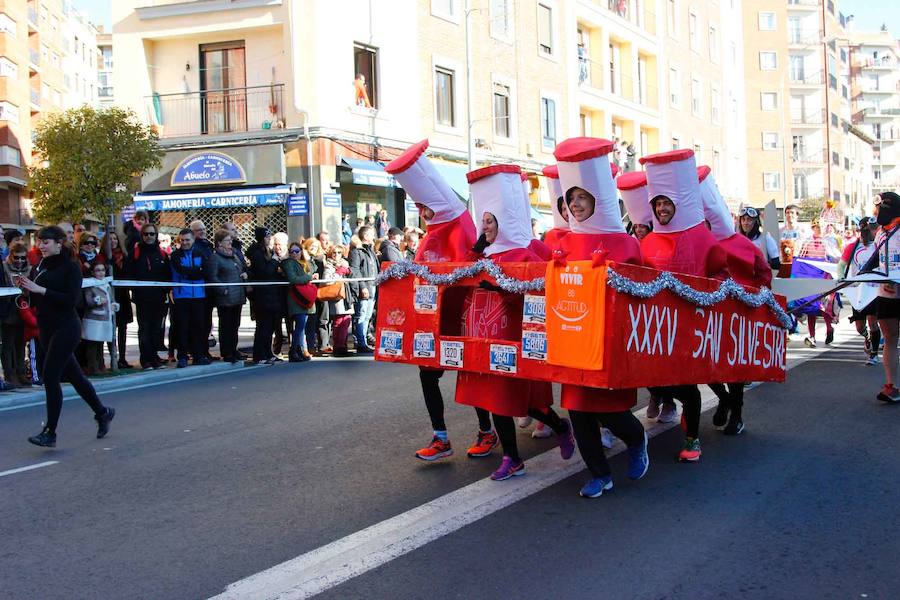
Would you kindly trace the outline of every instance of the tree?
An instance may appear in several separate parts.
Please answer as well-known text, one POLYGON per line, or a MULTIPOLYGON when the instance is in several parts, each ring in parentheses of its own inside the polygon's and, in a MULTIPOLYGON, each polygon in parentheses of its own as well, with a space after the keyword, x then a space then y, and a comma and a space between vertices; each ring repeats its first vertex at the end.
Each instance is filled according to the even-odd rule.
POLYGON ((819 217, 822 212, 825 208, 826 204, 824 196, 818 196, 816 197, 807 197, 802 199, 797 203, 798 205, 799 217, 801 221, 811 221, 819 217))
POLYGON ((97 110, 87 105, 50 115, 37 126, 34 148, 44 161, 29 168, 30 186, 34 194, 33 208, 37 218, 44 222, 54 223, 62 220, 81 221, 87 213, 95 215, 107 222, 109 217, 132 203, 132 194, 139 189, 139 177, 148 170, 160 166, 163 153, 158 146, 158 136, 147 126, 142 125, 133 111, 112 107, 97 110))

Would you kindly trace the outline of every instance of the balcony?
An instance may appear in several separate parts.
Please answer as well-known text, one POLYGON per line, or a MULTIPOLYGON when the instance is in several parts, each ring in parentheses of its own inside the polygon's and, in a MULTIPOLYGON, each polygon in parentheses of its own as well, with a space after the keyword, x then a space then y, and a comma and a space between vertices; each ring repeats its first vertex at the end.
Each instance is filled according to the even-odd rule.
POLYGON ((809 125, 816 126, 823 126, 826 122, 826 110, 812 110, 803 112, 797 111, 791 111, 791 121, 792 125, 799 126, 809 125))
POLYGON ((41 58, 39 50, 33 49, 29 49, 29 68, 37 73, 40 65, 40 58, 41 58))
POLYGON ((824 85, 824 70, 820 70, 816 72, 808 74, 804 72, 800 71, 791 70, 789 74, 790 82, 791 86, 819 86, 824 85))
POLYGON ((31 110, 32 114, 40 111, 41 102, 40 93, 39 91, 32 89, 30 91, 30 98, 31 110))
POLYGON ((900 108, 891 108, 869 107, 859 111, 852 116, 852 122, 855 124, 865 121, 874 122, 889 122, 900 116, 900 108))
POLYGON ((870 58, 865 60, 859 65, 861 69, 869 71, 891 71, 897 68, 897 63, 889 56, 885 56, 879 59, 870 58))
POLYGON ((39 27, 38 16, 38 11, 33 5, 29 5, 27 11, 27 19, 28 27, 30 32, 37 32, 39 27))
POLYGON ((145 99, 161 138, 268 131, 272 129, 284 128, 284 83, 272 85, 214 90, 190 93, 156 94, 145 99))
POLYGON ((804 11, 817 10, 820 5, 821 7, 821 0, 788 0, 788 10, 802 10, 804 11))
POLYGON ((822 38, 819 31, 798 31, 794 30, 789 32, 789 46, 792 48, 802 48, 814 46, 821 48, 822 38))
POLYGON ((801 148, 794 148, 792 155, 792 159, 795 166, 811 166, 822 167, 828 162, 826 152, 824 149, 807 153, 801 148))
POLYGON ((240 2, 232 0, 227 1, 217 0, 136 0, 135 7, 139 20, 148 20, 172 17, 182 17, 208 13, 220 13, 227 11, 254 8, 269 7, 276 4, 282 4, 282 0, 240 0, 240 2))
POLYGON ((617 72, 610 70, 609 65, 593 60, 581 58, 579 62, 579 85, 593 92, 599 92, 655 110, 659 108, 658 87, 633 80, 630 76, 617 74, 617 72))
POLYGON ((628 22, 652 36, 656 36, 656 16, 654 12, 646 7, 642 7, 643 2, 637 2, 634 0, 594 0, 594 2, 614 15, 628 22))

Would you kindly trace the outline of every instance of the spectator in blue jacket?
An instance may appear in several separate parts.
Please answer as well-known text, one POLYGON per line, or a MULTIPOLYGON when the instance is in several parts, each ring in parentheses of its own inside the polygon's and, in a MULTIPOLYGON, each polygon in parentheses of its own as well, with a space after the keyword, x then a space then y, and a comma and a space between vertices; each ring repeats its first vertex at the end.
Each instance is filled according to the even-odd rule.
MULTIPOLYGON (((210 361, 207 355, 207 340, 205 310, 206 296, 204 287, 183 286, 173 285, 174 312, 179 325, 178 330, 177 349, 178 355, 177 368, 188 367, 188 355, 193 356, 193 365, 209 365, 210 361)), ((194 235, 190 229, 182 229, 179 235, 181 243, 181 247, 173 252, 170 259, 173 280, 175 284, 181 283, 200 284, 205 283, 206 274, 209 269, 209 256, 207 252, 194 246, 194 235)))

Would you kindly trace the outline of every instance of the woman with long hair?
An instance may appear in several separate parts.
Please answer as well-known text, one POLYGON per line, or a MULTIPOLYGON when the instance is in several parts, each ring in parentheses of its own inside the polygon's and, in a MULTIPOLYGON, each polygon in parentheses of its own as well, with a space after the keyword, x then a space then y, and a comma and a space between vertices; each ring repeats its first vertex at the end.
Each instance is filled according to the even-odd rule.
POLYGON ((319 274, 314 272, 310 255, 306 248, 310 240, 319 243, 315 238, 308 238, 303 245, 296 242, 290 244, 288 251, 289 258, 282 262, 282 267, 286 277, 291 285, 288 289, 286 297, 288 314, 293 321, 293 328, 289 358, 289 362, 303 362, 312 359, 309 350, 315 339, 315 327, 311 336, 307 330, 307 322, 315 317, 316 309, 314 301, 308 303, 300 297, 292 286, 299 285, 304 285, 315 279, 319 279, 319 274))
POLYGON ((44 351, 41 379, 45 382, 47 419, 43 430, 38 434, 28 438, 29 442, 38 446, 55 447, 57 439, 56 431, 62 407, 61 377, 65 377, 94 412, 98 426, 97 439, 107 436, 111 420, 115 415, 115 410, 102 404, 93 386, 84 375, 74 356, 74 351, 81 338, 81 325, 75 309, 76 303, 81 295, 82 274, 79 265, 72 260, 73 250, 67 243, 65 231, 56 226, 41 228, 37 236, 42 259, 32 272, 32 277, 17 277, 15 284, 29 293, 33 304, 37 310, 40 343, 44 351))
MULTIPOLYGON (((119 309, 116 313, 116 339, 118 354, 117 366, 121 369, 133 368, 126 360, 127 338, 127 325, 133 321, 134 317, 129 289, 121 286, 114 288, 115 302, 119 304, 119 309)), ((126 278, 126 256, 118 235, 115 231, 111 231, 101 239, 100 250, 101 262, 106 262, 105 253, 109 247, 111 254, 110 262, 112 266, 112 275, 114 280, 126 278)), ((109 343, 109 350, 112 354, 112 343, 109 343)), ((107 275, 111 275, 108 270, 107 275)))
POLYGON ((222 360, 231 363, 238 362, 237 353, 238 334, 243 306, 246 301, 246 288, 240 284, 248 278, 242 262, 232 247, 233 241, 231 231, 221 229, 214 234, 215 250, 210 260, 211 266, 208 281, 215 283, 228 283, 237 285, 217 286, 210 289, 218 313, 219 331, 219 341, 222 360))

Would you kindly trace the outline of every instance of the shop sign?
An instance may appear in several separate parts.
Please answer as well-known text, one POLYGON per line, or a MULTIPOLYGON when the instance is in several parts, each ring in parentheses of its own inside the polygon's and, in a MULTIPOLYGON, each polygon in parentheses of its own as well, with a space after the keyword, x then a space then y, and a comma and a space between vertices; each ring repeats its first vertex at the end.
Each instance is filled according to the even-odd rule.
POLYGON ((287 204, 288 210, 288 216, 304 216, 309 214, 309 206, 307 194, 303 191, 289 196, 287 204))
POLYGON ((324 207, 331 208, 341 208, 342 204, 342 199, 340 194, 329 193, 325 193, 323 196, 323 203, 324 207))
POLYGON ((231 183, 246 183, 246 175, 243 167, 237 160, 223 153, 207 151, 192 154, 183 159, 173 170, 170 182, 171 186, 215 185, 231 183))
POLYGON ((162 211, 219 208, 267 206, 284 206, 288 197, 287 193, 271 192, 254 193, 250 192, 241 194, 211 194, 198 195, 194 194, 174 195, 168 195, 158 198, 150 196, 136 196, 134 202, 135 210, 162 211))

